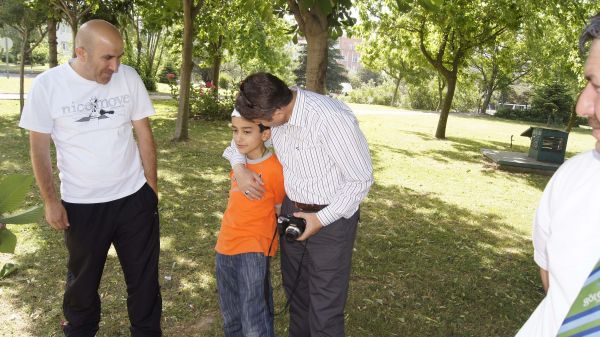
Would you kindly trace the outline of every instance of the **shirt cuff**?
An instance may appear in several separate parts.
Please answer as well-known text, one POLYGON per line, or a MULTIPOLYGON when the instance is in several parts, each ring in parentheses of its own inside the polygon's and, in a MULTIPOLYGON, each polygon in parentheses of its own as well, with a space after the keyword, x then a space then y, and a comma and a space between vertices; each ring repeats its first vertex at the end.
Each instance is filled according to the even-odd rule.
POLYGON ((337 215, 331 211, 329 206, 316 213, 317 218, 318 218, 323 226, 326 226, 334 222, 340 218, 337 215))

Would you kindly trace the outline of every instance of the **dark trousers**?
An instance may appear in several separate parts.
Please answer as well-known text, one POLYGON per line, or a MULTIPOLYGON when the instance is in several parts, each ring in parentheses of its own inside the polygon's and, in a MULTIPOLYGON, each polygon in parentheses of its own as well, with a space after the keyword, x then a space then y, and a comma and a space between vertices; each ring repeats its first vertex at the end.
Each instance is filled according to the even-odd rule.
POLYGON ((83 204, 63 203, 67 212, 70 228, 65 231, 65 243, 69 253, 66 288, 64 293, 63 308, 65 317, 68 322, 64 330, 66 336, 91 337, 98 331, 100 318, 101 305, 98 289, 110 244, 114 245, 124 274, 127 287, 127 307, 131 325, 130 330, 132 336, 161 336, 160 322, 162 303, 158 278, 159 240, 159 219, 157 207, 158 200, 156 194, 146 183, 140 190, 129 196, 105 203, 83 204))
MULTIPOLYGON (((348 219, 343 218, 323 228, 305 243, 299 242, 287 242, 284 237, 280 237, 281 257, 281 266, 284 288, 290 304, 289 337, 319 337, 323 336, 338 337, 344 337, 344 309, 348 292, 352 253, 359 216, 359 210, 348 219), (296 278, 300 269, 299 279, 296 278)), ((282 206, 282 214, 291 214, 299 210, 295 208, 290 200, 286 198, 282 206)))

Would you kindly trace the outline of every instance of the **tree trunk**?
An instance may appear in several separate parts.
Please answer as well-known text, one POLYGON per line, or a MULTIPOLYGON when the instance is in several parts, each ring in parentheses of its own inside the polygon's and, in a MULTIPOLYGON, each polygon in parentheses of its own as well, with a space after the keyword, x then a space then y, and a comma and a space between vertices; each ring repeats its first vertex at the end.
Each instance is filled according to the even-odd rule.
POLYGON ((182 57, 182 63, 180 73, 180 82, 179 97, 178 116, 176 122, 174 141, 185 141, 189 139, 188 133, 189 111, 189 105, 191 78, 192 66, 193 66, 192 59, 193 26, 192 5, 192 0, 183 0, 184 18, 183 44, 182 57))
POLYGON ((215 49, 214 47, 213 63, 212 61, 210 79, 214 87, 214 93, 218 96, 219 83, 221 63, 222 63, 222 55, 223 35, 220 35, 215 49))
POLYGON ((481 114, 486 114, 487 108, 488 107, 491 100, 491 98, 493 94, 493 88, 491 87, 491 83, 487 86, 486 90, 481 108, 481 114))
POLYGON ((441 107, 443 102, 443 91, 445 88, 445 82, 441 76, 442 75, 437 75, 438 93, 438 103, 436 109, 436 111, 441 111, 441 107))
MULTIPOLYGON (((306 81, 306 88, 311 91, 316 92, 324 95, 326 90, 325 86, 327 65, 328 43, 328 33, 327 29, 315 32, 312 35, 306 34, 307 46, 307 58, 306 81)), ((312 24, 307 22, 307 26, 312 24)))
POLYGON ((49 68, 56 67, 58 65, 57 44, 57 23, 55 19, 50 16, 47 21, 48 35, 49 59, 49 68))
POLYGON ((397 99, 399 87, 401 82, 401 78, 399 75, 396 79, 396 84, 394 93, 392 98, 391 105, 392 107, 395 104, 397 99))
POLYGON ((583 90, 579 90, 579 93, 576 99, 573 104, 570 116, 569 121, 565 130, 565 132, 570 133, 573 127, 575 126, 577 118, 576 106, 579 99, 583 90))
POLYGON ((73 21, 70 23, 72 32, 72 57, 75 58, 76 56, 75 50, 76 48, 76 37, 78 29, 77 22, 77 20, 73 21))
POLYGON ((24 82, 25 62, 25 58, 27 47, 29 40, 30 31, 26 29, 23 33, 22 36, 21 52, 20 69, 20 114, 19 119, 21 116, 24 104, 24 82))
POLYGON ((445 134, 447 122, 455 90, 457 81, 457 73, 452 71, 446 79, 447 83, 447 89, 439 119, 435 135, 436 138, 440 139, 444 139, 446 138, 445 134))

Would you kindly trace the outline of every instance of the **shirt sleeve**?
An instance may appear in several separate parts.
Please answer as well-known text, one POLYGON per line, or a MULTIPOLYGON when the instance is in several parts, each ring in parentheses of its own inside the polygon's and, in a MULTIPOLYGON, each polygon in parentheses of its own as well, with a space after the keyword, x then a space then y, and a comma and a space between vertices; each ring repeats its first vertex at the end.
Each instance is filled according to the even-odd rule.
POLYGON ((548 270, 547 242, 551 232, 550 228, 551 220, 552 198, 553 190, 555 187, 555 180, 553 176, 543 193, 533 221, 532 239, 534 248, 534 260, 541 269, 548 270))
POLYGON ((285 195, 284 180, 283 173, 281 165, 277 159, 277 165, 275 166, 274 175, 275 179, 274 180, 274 185, 273 185, 275 200, 275 205, 281 205, 283 202, 285 195))
POLYGON ((127 72, 126 73, 128 84, 132 89, 131 93, 132 105, 131 120, 140 120, 155 114, 155 110, 152 104, 152 102, 141 78, 137 72, 131 68, 125 68, 122 70, 127 72))
POLYGON ((230 145, 230 146, 225 149, 222 156, 229 161, 232 167, 235 165, 240 164, 244 164, 245 162, 245 156, 239 152, 233 140, 233 138, 230 145))
POLYGON ((339 169, 343 177, 344 181, 328 206, 316 214, 323 225, 328 225, 341 218, 349 218, 357 211, 360 203, 366 196, 374 180, 371 159, 367 142, 360 128, 356 119, 351 116, 343 116, 325 120, 319 132, 323 135, 323 148, 339 169))
POLYGON ((49 107, 51 106, 46 88, 39 83, 39 79, 36 78, 27 96, 23 109, 19 123, 19 127, 29 130, 37 132, 50 134, 52 132, 54 124, 49 107))

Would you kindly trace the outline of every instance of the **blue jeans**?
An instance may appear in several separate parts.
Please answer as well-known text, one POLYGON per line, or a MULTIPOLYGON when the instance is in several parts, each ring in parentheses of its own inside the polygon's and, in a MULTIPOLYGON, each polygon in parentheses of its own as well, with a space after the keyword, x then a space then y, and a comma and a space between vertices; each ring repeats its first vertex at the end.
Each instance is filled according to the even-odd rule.
POLYGON ((274 337, 273 319, 273 302, 272 289, 269 278, 265 284, 268 258, 261 253, 248 253, 233 255, 224 255, 216 253, 216 272, 221 312, 224 320, 224 331, 226 337, 274 337))

